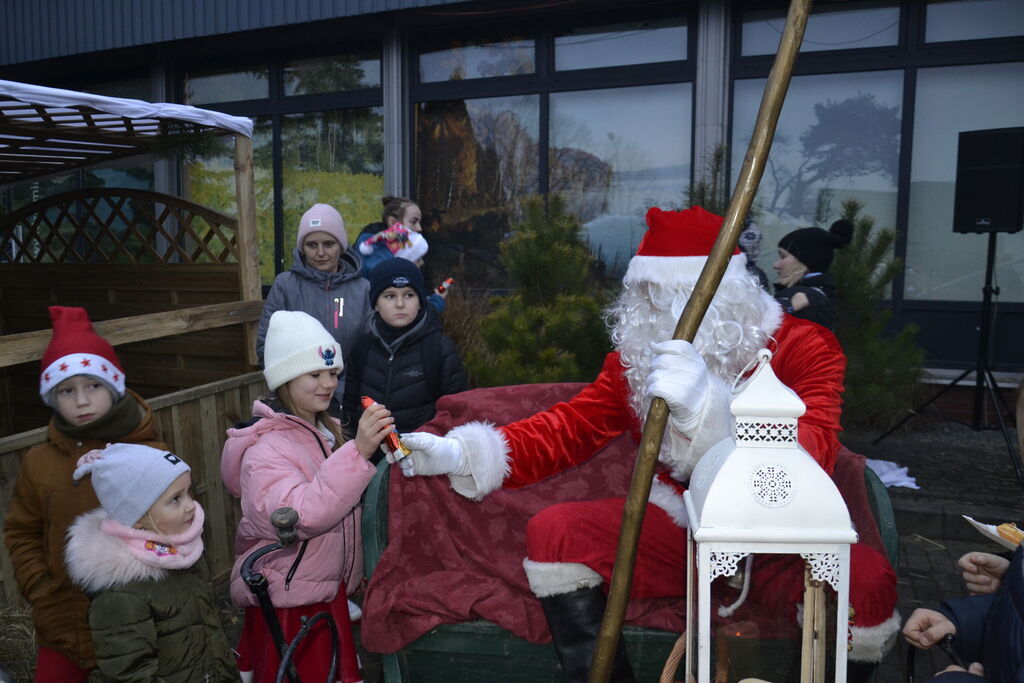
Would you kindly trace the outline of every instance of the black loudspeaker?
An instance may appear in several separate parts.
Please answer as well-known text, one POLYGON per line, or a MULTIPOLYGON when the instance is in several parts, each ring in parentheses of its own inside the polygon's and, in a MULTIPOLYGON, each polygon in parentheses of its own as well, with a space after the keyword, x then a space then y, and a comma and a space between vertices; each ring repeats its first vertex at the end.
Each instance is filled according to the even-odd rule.
POLYGON ((1024 227, 1024 127, 959 132, 953 228, 955 233, 1019 232, 1024 227))

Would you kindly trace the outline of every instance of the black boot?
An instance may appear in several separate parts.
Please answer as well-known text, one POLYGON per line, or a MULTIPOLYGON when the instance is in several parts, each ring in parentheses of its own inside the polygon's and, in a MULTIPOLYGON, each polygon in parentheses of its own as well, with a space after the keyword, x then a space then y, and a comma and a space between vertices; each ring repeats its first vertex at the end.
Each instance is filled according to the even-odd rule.
MULTIPOLYGON (((588 679, 592 658, 606 603, 604 592, 600 586, 540 598, 553 639, 555 648, 566 679, 570 683, 585 683, 588 679)), ((610 680, 614 683, 633 683, 635 679, 627 658, 621 635, 613 662, 610 680)))
POLYGON ((847 683, 871 683, 875 677, 875 673, 878 668, 877 663, 847 661, 847 683))

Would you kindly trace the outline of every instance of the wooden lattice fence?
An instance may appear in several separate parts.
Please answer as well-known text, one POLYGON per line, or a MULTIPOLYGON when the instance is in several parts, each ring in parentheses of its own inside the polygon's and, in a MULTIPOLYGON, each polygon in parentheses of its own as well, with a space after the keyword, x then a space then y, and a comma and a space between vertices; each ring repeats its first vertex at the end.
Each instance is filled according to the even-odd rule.
MULTIPOLYGON (((99 188, 55 195, 18 209, 0 220, 0 334, 7 335, 49 329, 48 306, 55 304, 86 307, 93 322, 243 300, 235 219, 176 197, 143 190, 99 188)), ((117 349, 131 387, 147 398, 228 378, 251 370, 245 330, 237 324, 124 345, 117 349)), ((38 364, 27 363, 0 369, 0 435, 16 433, 44 425, 50 414, 38 399, 38 364)))

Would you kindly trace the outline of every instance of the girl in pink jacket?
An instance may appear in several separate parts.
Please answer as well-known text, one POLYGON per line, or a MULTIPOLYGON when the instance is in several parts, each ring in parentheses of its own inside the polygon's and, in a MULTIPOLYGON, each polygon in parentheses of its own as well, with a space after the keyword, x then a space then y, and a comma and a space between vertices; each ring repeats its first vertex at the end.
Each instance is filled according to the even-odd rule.
MULTIPOLYGON (((280 663, 257 600, 239 576, 242 562, 253 550, 278 541, 269 517, 274 510, 285 505, 297 510, 299 543, 261 558, 256 568, 268 579, 269 591, 287 642, 293 638, 301 625, 299 618, 328 610, 338 623, 341 643, 341 670, 345 683, 361 681, 349 619, 348 587, 357 588, 362 578, 359 506, 361 495, 375 473, 368 459, 376 452, 383 438, 393 429, 390 413, 380 404, 368 408, 359 421, 355 438, 346 441, 337 422, 326 413, 343 367, 340 346, 318 321, 303 312, 276 311, 270 319, 265 346, 265 375, 272 397, 253 403, 253 421, 247 426, 229 430, 221 461, 221 475, 229 492, 241 498, 242 517, 237 527, 230 595, 235 604, 247 608, 239 649, 243 681, 273 682, 280 663)), ((329 628, 316 627, 302 642, 293 659, 301 680, 322 681, 327 677, 332 647, 329 628)))

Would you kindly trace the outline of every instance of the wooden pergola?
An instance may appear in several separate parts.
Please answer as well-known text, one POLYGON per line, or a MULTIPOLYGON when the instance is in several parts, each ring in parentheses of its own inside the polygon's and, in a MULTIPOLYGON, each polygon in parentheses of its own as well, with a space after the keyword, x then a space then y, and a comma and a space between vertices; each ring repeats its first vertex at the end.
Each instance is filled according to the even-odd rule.
MULTIPOLYGON (((0 80, 0 190, 25 181, 40 180, 70 171, 165 156, 181 149, 197 149, 208 136, 234 136, 234 184, 237 214, 229 216, 178 197, 146 190, 107 187, 85 189, 48 196, 0 217, 0 416, 0 509, 8 508, 21 457, 34 445, 45 442, 47 411, 38 398, 38 361, 50 341, 47 305, 81 305, 90 312, 96 331, 116 347, 131 387, 146 396, 162 439, 192 466, 194 489, 207 512, 206 535, 211 566, 218 580, 227 576, 233 560, 232 541, 239 511, 219 476, 219 457, 225 429, 248 416, 252 403, 266 388, 255 354, 255 330, 262 308, 255 217, 252 120, 188 106, 108 97, 0 80)), ((19 601, 10 560, 0 543, 0 604, 19 601)))
MULTIPOLYGON (((238 322, 239 312, 249 318, 261 299, 256 232, 251 119, 179 104, 146 102, 0 80, 0 191, 13 184, 166 150, 203 136, 235 134, 235 176, 237 216, 232 247, 238 262, 240 301, 235 305, 186 309, 128 320, 99 322, 96 329, 116 345, 238 322)), ((0 351, 0 368, 37 359, 49 341, 49 330, 5 336, 0 351)), ((16 213, 0 218, 0 236, 20 215, 16 213)), ((25 247, 29 239, 11 234, 15 248, 25 247)), ((249 343, 249 364, 256 365, 254 344, 249 343)), ((247 322, 247 338, 254 341, 254 322, 247 322)), ((57 250, 49 250, 51 259, 58 255, 57 250)), ((48 245, 61 238, 49 237, 48 245)), ((24 253, 19 260, 31 260, 24 253)), ((159 226, 161 217, 153 216, 159 226)))

